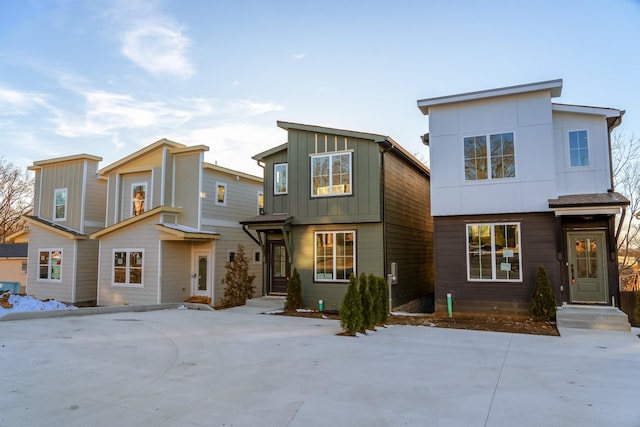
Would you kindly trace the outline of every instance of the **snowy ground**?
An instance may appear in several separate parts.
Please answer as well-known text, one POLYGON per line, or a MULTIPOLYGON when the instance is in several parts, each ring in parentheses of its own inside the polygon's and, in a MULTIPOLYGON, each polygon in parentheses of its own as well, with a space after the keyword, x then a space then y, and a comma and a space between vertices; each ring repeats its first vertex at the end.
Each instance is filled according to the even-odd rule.
POLYGON ((12 294, 11 293, 8 299, 9 304, 12 304, 12 308, 6 308, 0 307, 0 316, 1 316, 7 313, 16 312, 43 311, 48 310, 63 310, 76 309, 76 307, 71 305, 67 305, 55 300, 42 301, 30 296, 23 296, 12 294))

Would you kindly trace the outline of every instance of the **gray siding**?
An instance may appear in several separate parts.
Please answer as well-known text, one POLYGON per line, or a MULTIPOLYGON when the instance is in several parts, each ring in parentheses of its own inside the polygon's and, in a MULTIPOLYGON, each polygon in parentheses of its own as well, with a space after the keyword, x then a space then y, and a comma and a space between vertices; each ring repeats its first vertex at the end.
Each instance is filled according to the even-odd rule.
POLYGON ((75 274, 74 273, 76 262, 76 241, 71 240, 56 233, 51 232, 37 225, 32 225, 29 234, 28 259, 26 292, 30 295, 40 299, 55 299, 59 301, 71 303, 74 302, 73 287, 75 274), (39 279, 39 251, 45 249, 62 249, 62 257, 61 281, 44 281, 39 279))
POLYGON ((430 207, 429 178, 415 169, 410 167, 392 153, 385 153, 384 158, 384 200, 385 236, 384 241, 387 256, 386 265, 389 273, 391 263, 395 262, 398 266, 398 283, 393 286, 393 305, 397 306, 434 293, 433 225, 430 207))
POLYGON ((76 287, 74 303, 84 302, 84 303, 97 301, 98 259, 98 253, 99 245, 98 241, 86 239, 88 240, 78 240, 77 245, 78 249, 76 267, 76 287))
MULTIPOLYGON (((265 212, 274 213, 289 213, 289 194, 274 195, 274 164, 288 163, 287 150, 283 150, 273 155, 266 159, 264 176, 265 175, 264 189, 265 193, 265 212)), ((289 169, 288 172, 288 192, 291 179, 291 172, 289 169)))
POLYGON ((482 312, 527 313, 531 294, 535 286, 536 272, 538 265, 544 265, 555 292, 559 297, 560 273, 561 264, 556 258, 556 243, 554 217, 552 213, 516 214, 444 217, 435 217, 436 301, 436 311, 447 311, 446 294, 452 292, 454 303, 454 310, 464 312, 482 312), (466 249, 466 225, 470 222, 521 222, 522 282, 467 282, 466 249))
POLYGON ((381 277, 385 277, 383 248, 382 244, 383 228, 381 223, 377 224, 355 224, 333 225, 303 226, 295 226, 292 233, 293 257, 291 267, 291 272, 296 267, 301 277, 303 302, 306 307, 317 308, 318 300, 323 299, 325 309, 338 311, 347 289, 347 283, 314 282, 314 231, 321 231, 356 230, 356 273, 374 274, 381 277))
MULTIPOLYGON (((184 301, 191 296, 191 286, 192 260, 191 256, 192 250, 192 246, 190 242, 176 242, 166 241, 161 243, 162 247, 162 254, 161 277, 162 289, 161 302, 165 303, 170 302, 179 302, 184 301)), ((210 249, 211 244, 208 244, 210 249)))
POLYGON ((88 162, 86 174, 85 207, 84 222, 84 232, 89 234, 102 228, 104 228, 105 220, 106 196, 107 186, 106 180, 99 180, 97 174, 98 166, 97 162, 88 162))
POLYGON ((381 197, 379 189, 381 165, 381 154, 377 144, 369 140, 289 129, 288 141, 290 213, 294 215, 295 224, 370 222, 381 221, 381 197), (352 165, 352 195, 311 198, 311 178, 310 154, 318 154, 346 150, 353 150, 352 165), (316 135, 319 142, 316 149, 316 135))
POLYGON ((158 300, 159 267, 158 263, 160 239, 161 232, 155 229, 153 225, 159 223, 159 216, 153 216, 133 225, 113 232, 100 238, 100 252, 98 286, 98 304, 106 306, 113 305, 133 305, 156 304, 158 300), (143 268, 143 287, 112 286, 113 264, 113 249, 144 249, 143 268))
POLYGON ((174 156, 175 176, 175 195, 174 206, 184 208, 183 214, 180 219, 180 223, 191 227, 198 228, 198 217, 199 213, 198 209, 200 201, 200 183, 201 179, 200 175, 202 166, 200 161, 201 153, 198 152, 174 156))

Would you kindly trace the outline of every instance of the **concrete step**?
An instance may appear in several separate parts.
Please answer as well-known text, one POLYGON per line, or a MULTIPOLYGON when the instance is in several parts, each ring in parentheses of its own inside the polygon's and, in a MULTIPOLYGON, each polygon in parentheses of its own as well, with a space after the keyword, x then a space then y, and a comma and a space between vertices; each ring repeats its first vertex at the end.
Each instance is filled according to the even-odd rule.
POLYGON ((613 330, 620 331, 630 331, 630 325, 627 315, 616 307, 600 306, 582 306, 567 305, 558 308, 556 315, 557 327, 588 329, 613 330))

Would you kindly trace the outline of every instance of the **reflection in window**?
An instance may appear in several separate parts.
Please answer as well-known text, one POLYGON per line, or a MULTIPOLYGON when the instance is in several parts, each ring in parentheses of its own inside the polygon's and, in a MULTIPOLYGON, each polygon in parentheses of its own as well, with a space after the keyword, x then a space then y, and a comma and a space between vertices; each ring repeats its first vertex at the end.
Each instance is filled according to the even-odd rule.
POLYGON ((569 150, 571 167, 578 167, 589 166, 589 159, 587 130, 581 130, 579 131, 575 131, 569 132, 569 150))
POLYGON ((283 163, 279 164, 274 164, 274 194, 286 194, 288 190, 287 174, 288 168, 287 163, 283 163))
POLYGON ((143 258, 144 254, 143 250, 139 249, 128 250, 124 249, 120 250, 115 250, 113 258, 113 284, 141 286, 143 282, 143 258))
POLYGON ((312 197, 321 196, 325 196, 344 195, 351 194, 351 182, 352 178, 351 169, 351 165, 352 159, 351 152, 326 155, 311 156, 311 185, 312 197))
POLYGON ((315 260, 314 264, 315 276, 315 281, 338 281, 343 282, 348 281, 352 274, 356 274, 355 265, 355 231, 347 231, 345 232, 315 232, 315 260))
POLYGON ((467 280, 492 281, 521 281, 521 273, 520 268, 521 260, 519 223, 497 223, 493 224, 473 224, 467 225, 467 280))
POLYGON ((489 135, 489 151, 487 151, 487 135, 465 137, 463 141, 464 145, 465 181, 507 178, 515 177, 515 159, 514 132, 506 132, 508 133, 493 134, 489 135))
POLYGON ((67 200, 67 188, 63 189, 56 189, 54 192, 54 200, 55 204, 54 213, 54 220, 66 220, 67 200))
POLYGON ((136 216, 141 214, 145 211, 146 191, 146 183, 137 183, 132 185, 132 216, 136 216))
POLYGON ((596 240, 588 238, 583 239, 575 238, 576 252, 577 274, 577 278, 598 278, 598 249, 596 240))
POLYGON ((39 251, 39 274, 38 276, 39 280, 44 280, 61 281, 62 256, 62 250, 58 249, 45 249, 39 251))
POLYGON ((226 184, 224 183, 216 183, 216 197, 215 204, 218 205, 225 206, 226 204, 226 184))

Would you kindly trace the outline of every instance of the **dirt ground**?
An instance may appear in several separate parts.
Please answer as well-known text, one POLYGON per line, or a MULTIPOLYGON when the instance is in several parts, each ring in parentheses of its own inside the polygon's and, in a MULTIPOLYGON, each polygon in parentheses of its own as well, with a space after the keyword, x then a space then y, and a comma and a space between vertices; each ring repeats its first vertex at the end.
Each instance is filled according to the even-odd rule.
MULTIPOLYGON (((555 322, 536 321, 526 316, 486 314, 472 314, 456 313, 451 318, 446 314, 427 314, 393 315, 389 316, 388 325, 406 325, 476 330, 555 336, 559 336, 555 322)), ((310 312, 285 312, 281 315, 304 317, 339 319, 339 315, 330 313, 310 312)))

